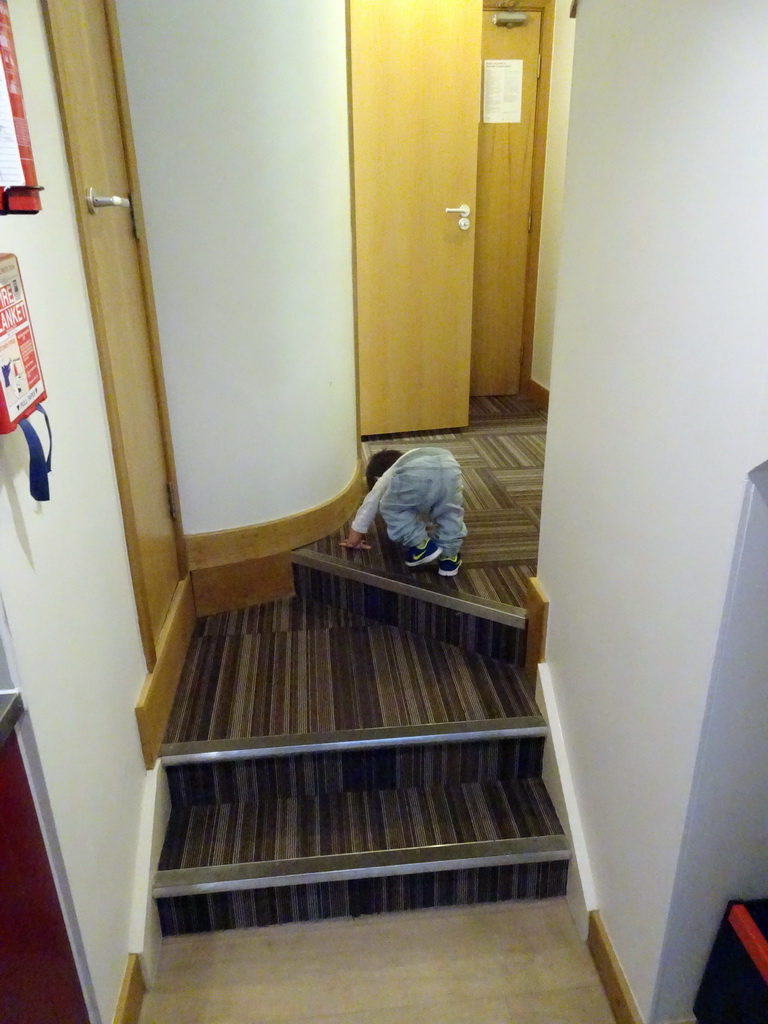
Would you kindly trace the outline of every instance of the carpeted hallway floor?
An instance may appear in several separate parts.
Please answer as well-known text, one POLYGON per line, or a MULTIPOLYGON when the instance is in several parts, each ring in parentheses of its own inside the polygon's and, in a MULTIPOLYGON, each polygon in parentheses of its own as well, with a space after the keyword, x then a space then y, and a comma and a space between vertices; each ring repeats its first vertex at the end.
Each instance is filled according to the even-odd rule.
MULTIPOLYGON (((526 580, 536 573, 546 426, 546 414, 528 399, 517 397, 471 398, 469 426, 461 430, 366 438, 362 447, 365 462, 376 451, 387 447, 405 450, 421 445, 436 445, 450 450, 462 466, 465 484, 465 517, 468 533, 462 552, 464 565, 458 577, 445 579, 427 566, 418 572, 419 582, 452 594, 474 596, 517 606, 525 605, 526 580)), ((390 542, 383 522, 379 516, 368 537, 372 551, 350 552, 338 546, 346 531, 315 543, 315 550, 414 581, 414 571, 404 568, 399 547, 390 542)))

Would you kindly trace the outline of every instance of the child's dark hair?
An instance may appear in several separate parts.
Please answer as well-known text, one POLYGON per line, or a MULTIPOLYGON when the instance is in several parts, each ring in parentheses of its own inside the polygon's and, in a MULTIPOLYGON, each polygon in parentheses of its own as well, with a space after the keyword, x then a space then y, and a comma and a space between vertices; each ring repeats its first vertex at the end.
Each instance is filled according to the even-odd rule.
POLYGON ((377 479, 399 459, 403 453, 401 451, 390 449, 386 449, 377 452, 372 456, 368 462, 366 469, 366 479, 369 491, 372 489, 377 479))

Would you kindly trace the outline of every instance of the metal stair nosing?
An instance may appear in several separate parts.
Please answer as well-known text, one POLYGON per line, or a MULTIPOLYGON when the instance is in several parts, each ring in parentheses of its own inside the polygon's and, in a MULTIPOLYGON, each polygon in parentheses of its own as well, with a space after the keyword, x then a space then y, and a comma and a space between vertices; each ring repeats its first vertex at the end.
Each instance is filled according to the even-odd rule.
POLYGON ((160 759, 163 766, 252 759, 307 753, 370 749, 456 742, 457 743, 499 739, 518 739, 548 736, 549 730, 545 720, 540 714, 522 717, 447 723, 433 723, 361 729, 335 732, 204 740, 163 744, 160 751, 160 759))
POLYGON ((379 877, 569 860, 571 855, 565 834, 556 835, 449 844, 405 849, 348 853, 285 860, 221 865, 157 871, 152 894, 157 899, 189 895, 198 895, 379 877))
POLYGON ((527 614, 524 608, 481 597, 448 594, 430 586, 407 581, 390 571, 359 566, 346 560, 305 547, 292 551, 292 560, 295 565, 320 571, 372 587, 435 605, 518 629, 524 629, 527 622, 527 614))

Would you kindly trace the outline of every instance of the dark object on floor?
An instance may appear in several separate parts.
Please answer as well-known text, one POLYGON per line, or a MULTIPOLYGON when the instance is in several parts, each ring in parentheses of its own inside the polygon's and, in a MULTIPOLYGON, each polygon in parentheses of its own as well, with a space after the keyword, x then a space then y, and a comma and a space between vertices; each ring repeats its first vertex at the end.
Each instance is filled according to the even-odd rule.
POLYGON ((717 934, 694 1006, 694 1012, 700 1024, 766 1024, 768 1016, 768 899, 743 902, 733 901, 729 903, 717 934))

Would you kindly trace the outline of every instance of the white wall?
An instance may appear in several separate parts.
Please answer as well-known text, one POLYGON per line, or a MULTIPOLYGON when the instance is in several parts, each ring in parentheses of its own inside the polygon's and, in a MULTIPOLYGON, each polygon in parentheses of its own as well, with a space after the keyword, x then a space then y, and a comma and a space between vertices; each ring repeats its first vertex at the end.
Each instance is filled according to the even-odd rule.
POLYGON ((352 278, 344 0, 298 0, 290 6, 240 1, 212 7, 208 0, 156 3, 151 0, 117 0, 153 272, 183 517, 187 533, 212 531, 266 521, 311 507, 339 493, 351 479, 357 457, 352 302, 352 278))
POLYGON ((537 675, 536 702, 546 720, 549 731, 548 741, 545 745, 541 776, 568 839, 572 855, 569 864, 566 897, 574 921, 582 937, 586 942, 589 928, 589 913, 597 908, 595 890, 573 778, 569 763, 568 750, 563 733, 553 689, 551 671, 546 662, 540 662, 537 675))
POLYGON ((54 438, 51 502, 39 505, 28 494, 27 449, 20 431, 0 438, 0 585, 20 683, 36 739, 58 837, 102 1018, 111 1019, 126 962, 138 818, 144 773, 132 708, 145 673, 129 576, 96 353, 85 288, 54 87, 49 66, 39 2, 12 0, 10 6, 39 180, 44 185, 43 212, 33 217, 8 217, 1 220, 2 248, 18 255, 48 391, 54 438))
POLYGON ((13 682, 7 657, 3 643, 2 632, 0 632, 0 692, 13 690, 15 688, 13 682))
POLYGON ((158 868, 171 811, 171 798, 166 776, 161 764, 157 762, 153 770, 147 772, 138 832, 139 836, 137 853, 130 938, 130 951, 139 954, 143 977, 148 988, 152 988, 155 984, 159 968, 162 942, 162 933, 158 909, 152 894, 152 885, 158 868))
POLYGON ((768 294, 763 281, 768 222, 765 181, 768 136, 754 127, 764 122, 768 72, 764 56, 768 9, 760 0, 750 0, 727 12, 714 0, 615 2, 590 0, 580 5, 575 59, 539 573, 551 603, 547 656, 580 805, 600 909, 639 1006, 649 1018, 681 843, 747 473, 754 465, 755 439, 768 371, 768 294))
POLYGON ((562 226, 563 192, 565 173, 574 42, 576 21, 570 18, 571 0, 556 0, 551 83, 547 138, 547 151, 545 168, 536 309, 533 344, 532 379, 548 389, 550 382, 555 306, 562 226))
POLYGON ((711 692, 707 707, 695 779, 667 929, 656 1006, 659 1020, 689 1014, 727 900, 765 898, 768 894, 768 757, 768 702, 764 693, 768 660, 768 465, 756 470, 748 483, 711 692))

